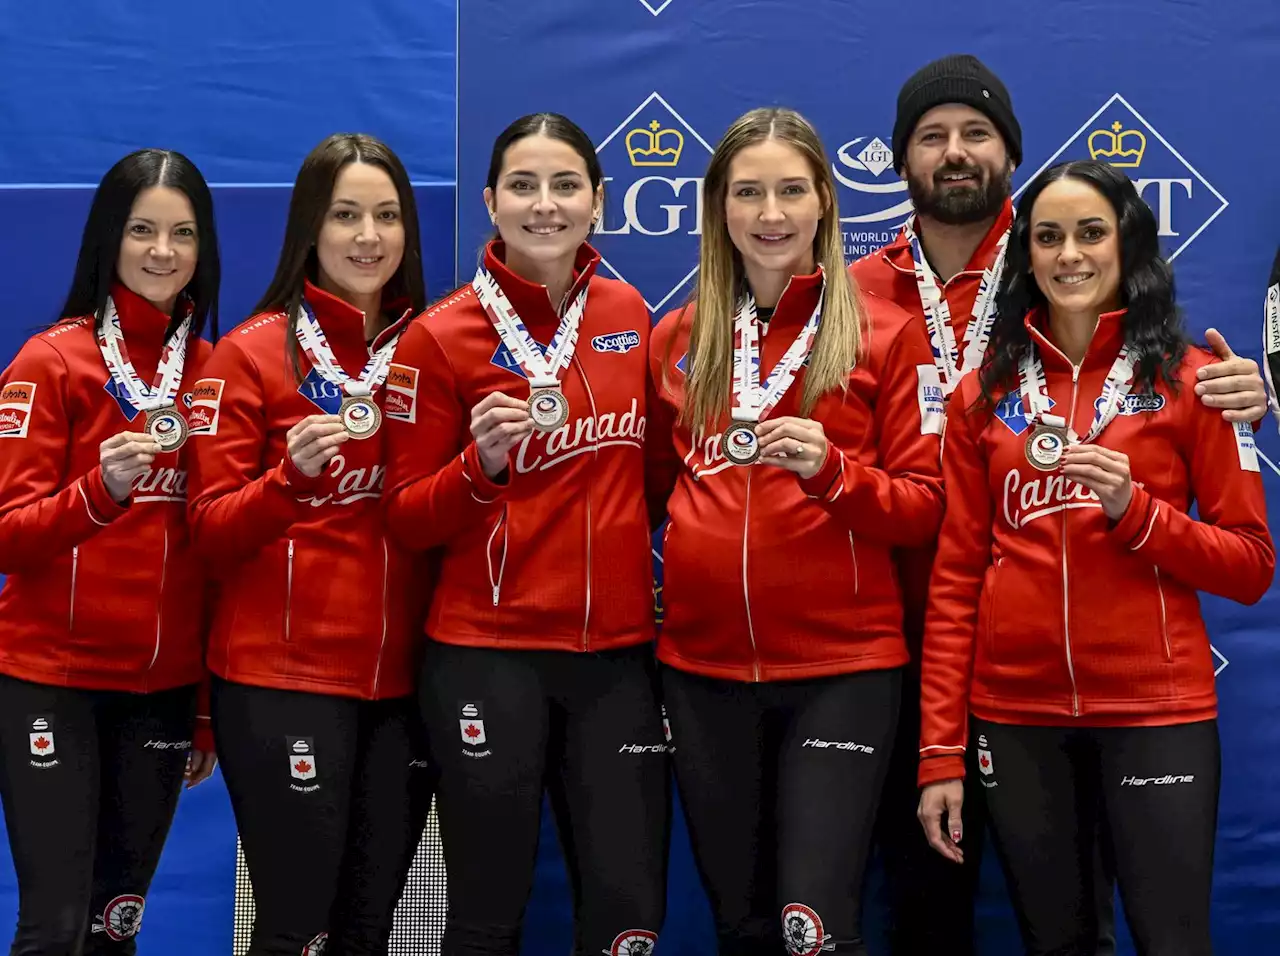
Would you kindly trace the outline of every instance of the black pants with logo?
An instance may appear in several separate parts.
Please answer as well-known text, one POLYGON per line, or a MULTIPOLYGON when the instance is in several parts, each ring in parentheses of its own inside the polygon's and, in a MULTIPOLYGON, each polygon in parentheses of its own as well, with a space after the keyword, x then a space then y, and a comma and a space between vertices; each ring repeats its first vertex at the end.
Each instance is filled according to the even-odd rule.
POLYGON ((373 701, 244 685, 214 678, 212 715, 218 750, 252 884, 256 911, 249 956, 344 956, 386 954, 396 906, 429 814, 434 782, 413 697, 373 701))
POLYGON ((651 956, 664 917, 669 823, 669 772, 651 645, 597 653, 472 648, 428 642, 419 696, 433 755, 441 769, 438 810, 449 881, 449 909, 441 956, 515 956, 519 951, 522 919, 534 876, 544 789, 549 793, 564 853, 574 906, 574 956, 651 956))
POLYGON ((77 956, 108 953, 133 956, 146 896, 176 810, 194 726, 196 699, 195 686, 147 694, 87 690, 32 683, 0 675, 0 792, 19 889, 19 911, 10 956, 77 956))
POLYGON ((1092 853, 1100 831, 1110 847, 1125 915, 1139 956, 1211 956, 1209 913, 1220 776, 1220 751, 1216 720, 1161 727, 1108 728, 1050 727, 1004 725, 973 719, 970 738, 979 743, 987 762, 983 776, 994 839, 1018 916, 1026 950, 1032 956, 1094 956, 1097 933, 1092 853))
MULTIPOLYGON (((969 747, 963 811, 965 860, 959 866, 930 848, 917 815, 920 724, 919 675, 904 676, 903 700, 895 745, 878 814, 876 840, 884 864, 890 911, 890 952, 895 956, 942 953, 948 956, 975 956, 975 908, 987 825, 986 792, 976 760, 977 744, 969 747)), ((1098 931, 1096 956, 1113 956, 1116 950, 1113 903, 1114 880, 1109 853, 1100 838, 1097 843, 1094 882, 1098 931)))
POLYGON ((876 813, 893 743, 900 696, 901 670, 879 670, 807 680, 755 684, 711 679, 662 667, 664 700, 671 726, 676 775, 696 861, 713 909, 721 956, 775 956, 779 954, 862 953, 860 896, 876 813))

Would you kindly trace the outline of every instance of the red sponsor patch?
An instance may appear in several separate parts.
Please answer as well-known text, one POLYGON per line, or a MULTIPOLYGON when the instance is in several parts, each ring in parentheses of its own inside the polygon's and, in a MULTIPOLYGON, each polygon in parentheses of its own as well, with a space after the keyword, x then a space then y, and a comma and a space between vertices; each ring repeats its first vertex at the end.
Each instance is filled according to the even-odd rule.
POLYGON ((419 370, 413 367, 392 363, 389 367, 388 376, 385 383, 384 404, 384 417, 412 423, 416 422, 416 404, 419 370))
POLYGON ((393 363, 389 367, 387 384, 402 389, 416 391, 418 375, 418 369, 393 363))
POLYGON ((29 382, 9 382, 0 389, 0 438, 23 438, 27 437, 37 384, 29 382))
POLYGON ((221 398, 225 387, 225 380, 208 378, 199 380, 195 383, 192 390, 192 403, 188 418, 189 432, 191 436, 204 435, 216 435, 219 416, 221 398))

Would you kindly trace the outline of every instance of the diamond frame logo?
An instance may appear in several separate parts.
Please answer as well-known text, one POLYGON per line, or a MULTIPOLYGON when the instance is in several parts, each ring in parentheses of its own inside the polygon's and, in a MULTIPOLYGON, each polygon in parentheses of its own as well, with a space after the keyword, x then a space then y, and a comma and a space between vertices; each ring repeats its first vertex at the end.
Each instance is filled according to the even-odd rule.
MULTIPOLYGON (((672 198, 681 198, 683 188, 690 186, 696 191, 693 198, 694 236, 698 233, 703 170, 695 177, 678 177, 674 179, 652 174, 676 166, 692 150, 702 146, 709 160, 714 147, 655 89, 595 147, 598 156, 622 135, 629 169, 638 169, 647 174, 629 184, 623 195, 623 212, 629 219, 617 229, 609 230, 604 219, 597 227, 592 240, 601 254, 601 264, 620 280, 627 282, 639 290, 650 313, 659 314, 675 295, 688 284, 698 270, 695 251, 693 267, 669 288, 663 282, 661 295, 653 294, 652 282, 639 283, 613 264, 625 255, 609 237, 625 235, 636 233, 657 239, 677 231, 669 226, 673 209, 680 215, 688 208, 670 204, 660 207, 667 210, 669 229, 661 232, 647 229, 631 220, 629 214, 639 204, 638 190, 644 184, 662 180, 672 187, 672 198), (683 129, 683 133, 673 128, 662 129, 657 120, 636 125, 637 118, 655 103, 667 112, 683 129), (637 148, 636 138, 640 133, 649 137, 649 149, 637 148), (637 162, 636 157, 650 154, 668 157, 659 162, 649 159, 637 162), (665 148, 666 143, 679 143, 665 148), (606 246, 613 246, 606 255, 606 246)), ((620 177, 606 175, 606 196, 612 182, 620 177)))

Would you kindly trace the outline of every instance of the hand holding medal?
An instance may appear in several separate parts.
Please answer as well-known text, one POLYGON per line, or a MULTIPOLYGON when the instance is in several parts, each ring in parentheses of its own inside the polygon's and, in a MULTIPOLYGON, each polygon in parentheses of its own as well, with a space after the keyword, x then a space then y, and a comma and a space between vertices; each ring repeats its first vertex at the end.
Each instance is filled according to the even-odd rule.
POLYGON ((157 456, 163 449, 149 433, 121 432, 100 443, 100 462, 104 483, 113 500, 122 504, 128 500, 133 481, 149 469, 157 456))
POLYGON ((472 288, 500 338, 529 381, 531 392, 526 407, 532 426, 543 432, 550 432, 562 427, 568 420, 570 412, 569 403, 562 389, 560 377, 572 361, 587 300, 588 285, 583 284, 564 312, 556 332, 545 352, 533 338, 496 280, 481 265, 473 279, 472 288))
POLYGON ((350 436, 339 415, 311 415, 300 420, 287 432, 287 452, 295 467, 307 477, 316 478, 321 474, 325 466, 339 453, 340 447, 350 436))
POLYGON ((1115 417, 1130 391, 1135 365, 1127 346, 1121 348, 1109 371, 1098 400, 1094 403, 1095 411, 1091 428, 1082 439, 1067 420, 1049 412, 1051 406, 1043 366, 1034 343, 1022 360, 1019 375, 1022 402, 1033 428, 1025 444, 1027 461, 1040 471, 1055 471, 1061 466, 1063 475, 1099 495, 1106 516, 1117 521, 1127 509, 1132 493, 1128 457, 1122 453, 1093 444, 1115 417))
POLYGON ((1093 444, 1074 444, 1066 447, 1062 456, 1062 472, 1064 476, 1091 490, 1099 497, 1105 514, 1113 521, 1119 521, 1127 509, 1132 496, 1132 484, 1128 457, 1124 453, 1093 444))
POLYGON ((1058 469, 1070 440, 1066 421, 1062 417, 1048 414, 1041 414, 1025 443, 1025 451, 1028 462, 1040 471, 1053 471, 1058 469))
POLYGON ((812 420, 786 416, 761 422, 755 430, 760 446, 760 462, 793 472, 803 479, 810 479, 821 470, 829 452, 829 445, 822 424, 812 420))
POLYGON ((340 389, 345 395, 335 416, 311 416, 311 418, 329 418, 335 420, 350 438, 358 440, 368 439, 377 433, 382 423, 382 413, 375 397, 376 390, 385 382, 400 332, 389 337, 373 351, 358 377, 353 380, 340 366, 310 306, 304 301, 295 319, 295 331, 300 347, 322 379, 340 389))
MULTIPOLYGON (((740 466, 753 464, 767 454, 774 460, 789 454, 799 466, 787 470, 816 473, 825 459, 826 441, 818 424, 809 420, 785 417, 761 424, 761 420, 773 409, 794 381, 813 348, 820 323, 825 293, 825 276, 823 290, 809 319, 761 386, 760 379, 760 332, 754 298, 748 295, 736 314, 734 322, 733 375, 731 387, 733 423, 722 434, 721 451, 727 460, 740 466), (777 435, 777 427, 783 423, 799 433, 777 435), (806 452, 818 452, 816 468, 806 460, 806 452), (766 436, 773 436, 773 450, 767 452, 763 444, 766 436), (779 445, 779 437, 787 439, 779 445)), ((781 464, 771 459, 768 464, 781 464)))
POLYGON ((113 300, 108 299, 104 319, 96 334, 101 355, 112 381, 134 407, 146 414, 143 427, 146 437, 157 445, 161 452, 175 452, 186 442, 189 430, 185 415, 176 407, 175 400, 181 384, 191 323, 190 315, 180 324, 162 351, 153 382, 150 387, 140 379, 129 356, 118 314, 113 300))
POLYGON ((500 392, 494 392, 487 396, 472 409, 470 430, 477 447, 483 471, 488 478, 495 479, 507 469, 509 452, 531 434, 535 425, 530 403, 512 397, 500 392))

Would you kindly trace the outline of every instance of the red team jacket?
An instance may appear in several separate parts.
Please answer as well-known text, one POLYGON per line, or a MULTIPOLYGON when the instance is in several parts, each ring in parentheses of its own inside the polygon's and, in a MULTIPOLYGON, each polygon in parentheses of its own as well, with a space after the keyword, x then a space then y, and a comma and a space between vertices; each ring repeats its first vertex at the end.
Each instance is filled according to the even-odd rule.
MULTIPOLYGON (((1192 348, 1177 373, 1178 392, 1160 383, 1151 395, 1131 394, 1096 443, 1128 454, 1134 486, 1131 504, 1118 523, 1107 520, 1096 494, 1054 472, 1038 472, 1024 457, 1029 428, 1017 393, 1004 397, 993 413, 965 414, 979 395, 977 376, 967 376, 951 399, 943 458, 947 505, 930 592, 923 666, 920 786, 963 776, 968 713, 993 722, 1036 725, 1143 726, 1191 722, 1215 717, 1214 661, 1200 611, 1197 590, 1253 604, 1270 585, 1275 563, 1251 425, 1231 426, 1194 394, 1197 370, 1214 359, 1192 348), (1186 513, 1195 502, 1200 520, 1186 513)), ((1042 315, 1034 313, 1026 320, 1042 356, 1054 413, 1070 419, 1079 435, 1087 434, 1109 368, 1123 343, 1123 312, 1103 316, 1073 385, 1073 365, 1048 340, 1042 315)))
MULTIPOLYGON (((910 314, 927 336, 927 324, 917 285, 909 243, 901 232, 893 242, 857 260, 848 269, 860 289, 889 300, 910 314)), ((992 227, 962 271, 939 286, 950 310, 952 328, 958 344, 963 348, 964 337, 981 284, 984 271, 994 262, 1000 239, 1013 221, 1012 202, 1007 202, 992 227)), ((906 633, 914 661, 917 665, 930 576, 935 550, 934 541, 922 547, 900 550, 897 555, 903 589, 906 633)))
MULTIPOLYGON (((716 433, 695 441, 688 427, 674 425, 682 399, 693 307, 668 313, 655 328, 649 361, 655 390, 648 450, 652 490, 659 510, 671 486, 664 550, 664 618, 658 657, 672 667, 716 678, 746 681, 796 679, 899 666, 909 660, 902 633, 902 603, 890 549, 929 542, 937 532, 942 506, 938 440, 944 407, 927 338, 908 315, 881 298, 863 296, 870 327, 867 350, 850 376, 847 393, 829 393, 808 416, 822 423, 832 447, 821 471, 808 481, 768 465, 734 466, 720 452, 721 422, 716 433)), ((761 374, 763 382, 810 316, 821 289, 821 273, 791 279, 762 338, 761 374)), ((804 377, 803 368, 770 416, 796 415, 804 377)))
MULTIPOLYGON (((106 490, 99 461, 99 444, 122 431, 142 431, 146 416, 116 392, 98 347, 92 315, 63 322, 29 339, 0 378, 0 572, 8 575, 0 595, 0 672, 21 680, 58 686, 146 693, 203 681, 204 578, 189 542, 186 508, 189 443, 177 452, 158 454, 149 472, 135 480, 129 503, 119 506, 106 490)), ((153 381, 170 317, 119 284, 111 291, 132 363, 144 383, 153 381)), ((211 347, 202 338, 189 340, 178 408, 189 407, 194 384, 211 347)))
MULTIPOLYGON (((469 431, 471 409, 492 391, 523 399, 530 394, 525 374, 506 349, 470 285, 464 287, 414 321, 401 340, 396 359, 406 367, 400 410, 388 413, 388 527, 408 548, 442 547, 440 575, 426 629, 431 638, 449 644, 544 650, 601 651, 649 642, 653 635, 652 572, 643 483, 643 446, 646 436, 645 366, 650 323, 643 299, 631 286, 595 275, 600 257, 585 243, 578 254, 569 302, 587 282, 588 298, 574 357, 561 382, 571 410, 567 424, 549 433, 535 432, 510 453, 507 479, 499 485, 485 478, 469 431)), ((495 241, 485 251, 485 263, 536 341, 548 345, 560 321, 544 286, 523 280, 503 265, 504 245, 495 241)))
MULTIPOLYGON (((294 467, 286 451, 287 430, 307 415, 336 413, 343 394, 322 379, 301 354, 301 384, 286 353, 286 331, 293 319, 277 314, 258 314, 221 338, 196 388, 191 416, 193 454, 191 520, 196 545, 219 581, 209 640, 209 668, 222 678, 245 684, 368 699, 408 696, 415 688, 420 596, 426 587, 415 561, 385 535, 380 511, 385 473, 383 446, 386 424, 371 439, 348 440, 320 476, 309 479, 294 467)), ((342 369, 356 377, 369 359, 363 312, 307 283, 306 296, 342 369)), ((393 363, 388 383, 400 375, 393 363)))

